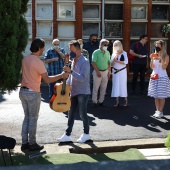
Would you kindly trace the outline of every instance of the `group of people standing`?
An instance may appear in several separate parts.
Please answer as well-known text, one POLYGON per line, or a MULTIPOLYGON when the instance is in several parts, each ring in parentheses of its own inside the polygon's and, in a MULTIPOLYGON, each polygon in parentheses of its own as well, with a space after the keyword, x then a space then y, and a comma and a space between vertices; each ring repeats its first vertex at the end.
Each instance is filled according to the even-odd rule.
MULTIPOLYGON (((92 34, 87 42, 84 45, 82 39, 69 41, 70 59, 71 66, 65 64, 65 53, 64 49, 60 47, 60 41, 57 39, 53 39, 52 46, 45 54, 45 61, 48 65, 47 71, 43 63, 39 58, 45 49, 45 43, 43 39, 39 38, 35 39, 31 44, 30 50, 32 53, 24 58, 22 62, 22 80, 19 95, 21 100, 25 115, 22 127, 22 143, 21 150, 40 150, 44 148, 36 143, 36 134, 38 115, 40 107, 41 97, 40 88, 41 78, 47 83, 49 83, 49 98, 51 98, 53 94, 53 88, 55 83, 67 78, 67 82, 70 86, 70 94, 71 106, 68 112, 68 120, 67 127, 63 135, 57 139, 60 142, 68 142, 72 141, 71 134, 74 123, 75 114, 78 112, 83 122, 83 133, 76 142, 83 143, 91 139, 89 132, 89 123, 87 113, 87 106, 89 97, 92 90, 92 107, 103 106, 108 80, 112 74, 112 88, 111 97, 116 98, 115 108, 119 106, 119 99, 120 97, 124 98, 124 107, 128 106, 127 77, 128 54, 123 49, 122 43, 118 40, 114 41, 113 46, 113 51, 111 55, 107 49, 109 44, 109 41, 105 39, 101 39, 99 43, 97 34, 92 34), (100 87, 100 94, 98 99, 98 93, 100 87)), ((165 102, 165 98, 170 97, 170 81, 166 71, 169 61, 169 57, 165 50, 164 42, 160 40, 155 42, 155 46, 156 48, 155 53, 157 57, 150 56, 151 61, 150 66, 153 70, 153 74, 157 74, 159 78, 155 80, 150 79, 148 90, 148 96, 154 97, 156 109, 154 116, 160 119, 163 115, 163 110, 165 102)), ((138 75, 140 72, 140 84, 141 92, 143 95, 145 87, 144 87, 146 67, 148 66, 147 59, 148 53, 146 44, 147 42, 147 35, 142 35, 139 41, 132 44, 129 53, 135 57, 133 64, 133 70, 132 91, 135 93, 138 75)))

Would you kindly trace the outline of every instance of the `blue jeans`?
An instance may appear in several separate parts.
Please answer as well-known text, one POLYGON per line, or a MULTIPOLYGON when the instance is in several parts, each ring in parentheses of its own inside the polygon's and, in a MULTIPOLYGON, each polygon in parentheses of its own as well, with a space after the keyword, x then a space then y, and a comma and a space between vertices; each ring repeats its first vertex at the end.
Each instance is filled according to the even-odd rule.
POLYGON ((89 122, 87 114, 87 106, 89 95, 81 94, 79 95, 78 95, 71 97, 71 107, 68 113, 68 128, 66 130, 66 135, 70 136, 72 131, 73 125, 74 125, 75 115, 78 112, 76 111, 77 109, 83 122, 84 132, 85 134, 89 134, 89 122))
POLYGON ((41 93, 32 91, 28 90, 30 89, 25 89, 21 88, 19 93, 19 97, 22 103, 22 105, 24 112, 25 115, 22 126, 22 133, 21 131, 22 139, 22 144, 25 144, 29 142, 30 144, 31 145, 36 143, 36 139, 37 123, 38 118, 39 114, 40 105, 41 101, 41 93))

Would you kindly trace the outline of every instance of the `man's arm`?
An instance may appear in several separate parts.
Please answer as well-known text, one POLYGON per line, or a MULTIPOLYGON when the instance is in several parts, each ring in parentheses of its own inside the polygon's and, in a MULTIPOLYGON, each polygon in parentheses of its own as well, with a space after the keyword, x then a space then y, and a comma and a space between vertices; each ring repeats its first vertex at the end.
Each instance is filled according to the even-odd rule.
POLYGON ((130 49, 129 53, 133 56, 140 58, 143 58, 142 55, 140 55, 134 52, 134 50, 130 49))
POLYGON ((66 79, 64 78, 68 78, 68 73, 63 72, 60 74, 53 76, 48 76, 47 72, 46 72, 42 74, 41 75, 43 80, 47 83, 51 83, 63 78, 66 79))

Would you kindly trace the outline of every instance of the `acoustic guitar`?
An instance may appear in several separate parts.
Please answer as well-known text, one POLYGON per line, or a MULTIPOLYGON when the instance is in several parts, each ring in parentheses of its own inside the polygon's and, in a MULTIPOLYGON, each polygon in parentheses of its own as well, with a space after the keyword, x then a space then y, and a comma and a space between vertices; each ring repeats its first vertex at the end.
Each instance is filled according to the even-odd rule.
MULTIPOLYGON (((70 96, 69 97, 70 91, 70 87, 67 83, 66 85, 66 79, 63 79, 63 82, 59 83, 56 83, 54 86, 54 93, 51 99, 50 100, 50 108, 55 111, 58 112, 65 112, 69 110, 71 105, 70 96)), ((68 64, 68 59, 69 61, 68 57, 70 56, 66 55, 65 62, 67 66, 68 64)))

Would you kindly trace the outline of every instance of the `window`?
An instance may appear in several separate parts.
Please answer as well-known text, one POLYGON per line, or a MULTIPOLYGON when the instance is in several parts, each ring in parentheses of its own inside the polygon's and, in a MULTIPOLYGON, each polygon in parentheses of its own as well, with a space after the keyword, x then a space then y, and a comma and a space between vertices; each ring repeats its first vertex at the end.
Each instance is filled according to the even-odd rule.
POLYGON ((28 3, 27 7, 27 11, 25 15, 25 17, 27 20, 31 20, 32 18, 32 8, 31 4, 28 3))
POLYGON ((146 6, 132 6, 131 9, 131 19, 147 19, 147 17, 146 12, 147 14, 146 10, 146 6))
POLYGON ((148 2, 148 0, 132 0, 132 2, 148 2))
POLYGON ((110 22, 112 23, 105 22, 105 36, 108 37, 122 37, 122 23, 118 23, 110 22))
POLYGON ((158 38, 163 37, 162 29, 163 25, 164 24, 158 23, 152 23, 151 26, 151 37, 153 37, 158 38))
POLYGON ((138 37, 143 34, 146 34, 147 30, 146 31, 147 26, 146 23, 132 23, 131 26, 131 36, 138 37))
POLYGON ((52 21, 53 15, 52 4, 48 4, 40 3, 42 4, 39 3, 37 4, 36 5, 36 19, 43 19, 43 20, 47 19, 51 19, 52 21))
POLYGON ((89 36, 90 34, 95 33, 99 35, 99 23, 85 23, 84 21, 83 26, 83 36, 89 36))
POLYGON ((151 0, 154 2, 162 2, 160 3, 165 2, 169 2, 169 0, 151 0))
POLYGON ((95 19, 99 19, 100 18, 99 13, 99 5, 83 5, 83 18, 85 19, 86 18, 95 19))
POLYGON ((83 38, 85 38, 89 37, 90 34, 95 33, 99 35, 100 35, 100 20, 101 22, 100 17, 101 17, 100 14, 100 4, 94 3, 93 4, 87 3, 88 4, 83 4, 83 23, 82 34, 83 38))
POLYGON ((48 38, 52 38, 53 32, 52 22, 38 21, 37 22, 37 31, 36 35, 37 37, 48 38))
POLYGON ((58 37, 61 38, 69 38, 67 39, 72 38, 74 39, 75 35, 74 32, 75 34, 75 29, 74 22, 64 22, 60 21, 62 22, 58 22, 58 37))
POLYGON ((123 5, 121 4, 105 4, 105 19, 110 20, 122 20, 123 18, 123 5))
POLYGON ((152 8, 152 19, 155 20, 168 20, 168 10, 169 6, 163 5, 153 5, 152 8))
POLYGON ((30 21, 28 21, 28 28, 29 34, 29 38, 32 38, 32 22, 30 21))
POLYGON ((63 19, 61 20, 65 19, 63 20, 75 19, 75 5, 72 3, 58 3, 58 19, 63 19))

